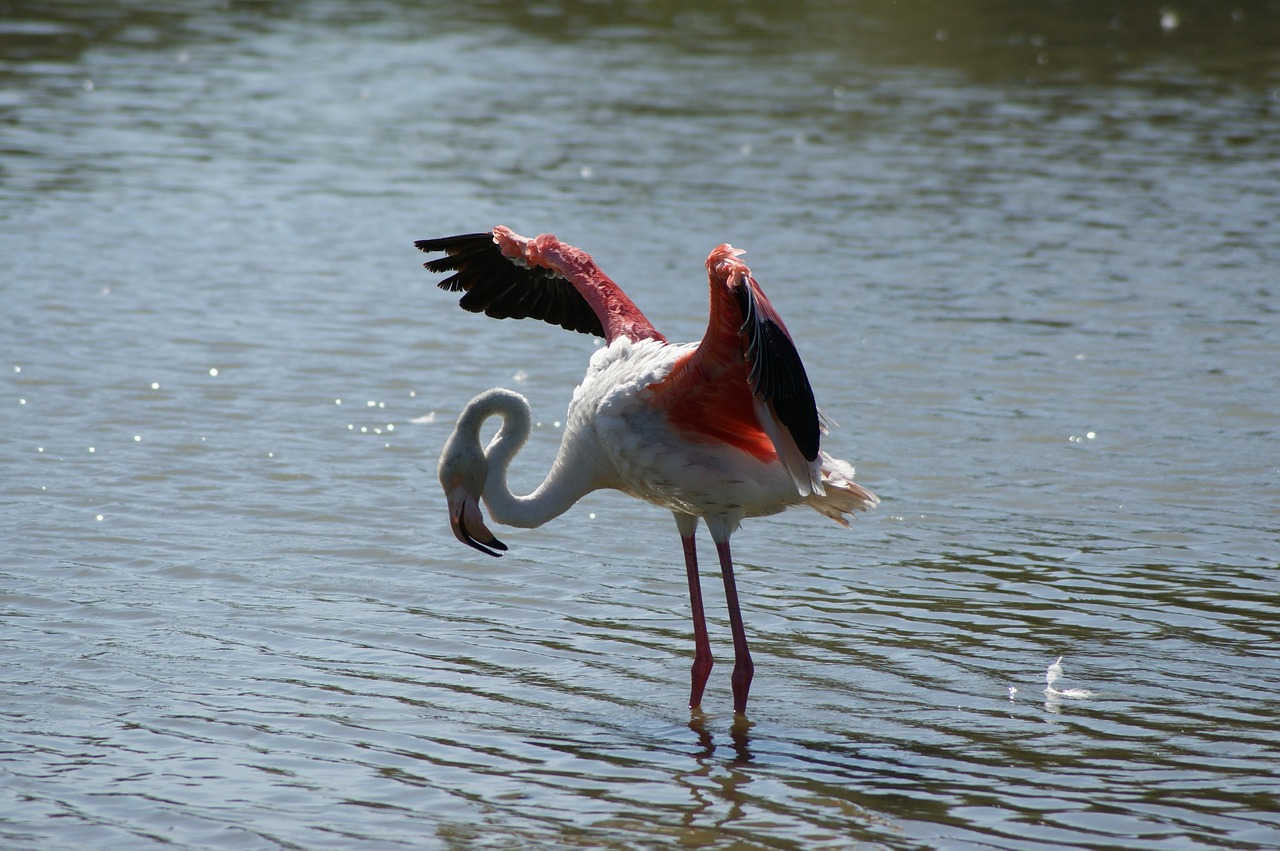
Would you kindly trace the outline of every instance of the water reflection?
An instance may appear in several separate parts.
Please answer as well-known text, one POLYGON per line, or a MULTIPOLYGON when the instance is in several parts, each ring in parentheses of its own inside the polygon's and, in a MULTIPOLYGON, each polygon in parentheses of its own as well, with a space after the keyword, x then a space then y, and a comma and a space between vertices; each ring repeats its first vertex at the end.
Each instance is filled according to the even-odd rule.
POLYGON ((382 1, 377 3, 313 2, 301 7, 270 2, 230 3, 212 9, 159 3, 55 4, 16 0, 8 5, 7 22, 0 30, 0 48, 8 74, 20 63, 76 60, 89 47, 115 42, 141 49, 163 48, 192 38, 231 37, 301 16, 335 27, 355 27, 383 20, 397 20, 401 37, 421 38, 476 25, 509 27, 540 39, 568 44, 584 40, 650 40, 665 47, 700 53, 752 50, 765 62, 791 52, 818 55, 820 65, 847 53, 862 62, 952 67, 982 81, 1068 79, 1096 84, 1124 80, 1130 73, 1163 68, 1170 86, 1191 83, 1184 75, 1193 67, 1222 83, 1272 87, 1278 82, 1269 71, 1279 51, 1280 8, 1268 0, 1238 0, 1234 2, 1145 0, 1120 5, 1104 0, 1078 0, 1072 3, 1013 4, 986 0, 871 0, 865 3, 801 2, 782 7, 762 0, 719 6, 669 0, 588 3, 560 0, 532 5, 512 0, 485 0, 467 5, 382 1))
POLYGON ((699 748, 693 755, 693 766, 690 770, 677 772, 672 778, 689 792, 691 805, 683 817, 683 824, 687 827, 705 828, 711 826, 720 829, 730 826, 744 816, 743 802, 749 793, 745 790, 751 779, 742 768, 750 759, 746 718, 738 718, 732 728, 731 736, 736 756, 728 761, 716 758, 717 745, 706 715, 696 709, 691 716, 689 727, 696 735, 699 748))
MULTIPOLYGON (((750 731, 754 724, 746 716, 736 715, 728 731, 734 754, 729 765, 743 765, 751 761, 750 738, 750 731)), ((709 723, 715 723, 700 709, 691 710, 689 726, 697 737, 701 749, 697 757, 700 763, 710 760, 716 753, 717 747, 709 723)))
POLYGON ((1067 81, 1097 85, 1142 80, 1174 88, 1188 85, 1188 74, 1209 75, 1218 84, 1265 88, 1279 83, 1271 73, 1280 45, 1280 9, 1266 0, 1246 0, 1227 4, 1204 0, 1170 4, 1162 0, 1117 4, 1103 0, 1067 3, 1006 3, 987 0, 873 0, 867 3, 807 2, 786 5, 752 2, 718 6, 681 2, 583 4, 575 2, 540 4, 535 12, 523 3, 487 2, 471 6, 478 20, 510 26, 551 41, 645 37, 666 46, 700 54, 747 50, 771 64, 790 53, 816 56, 819 68, 852 62, 861 65, 918 66, 952 69, 982 83, 1067 81))

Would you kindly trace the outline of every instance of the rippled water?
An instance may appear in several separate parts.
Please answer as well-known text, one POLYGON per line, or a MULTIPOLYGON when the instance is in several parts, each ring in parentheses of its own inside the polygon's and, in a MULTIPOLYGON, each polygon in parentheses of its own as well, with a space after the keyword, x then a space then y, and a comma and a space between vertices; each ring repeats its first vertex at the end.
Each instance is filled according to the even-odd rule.
POLYGON ((7 847, 485 847, 1262 848, 1280 845, 1280 490, 1277 280, 1280 246, 1280 12, 1274 3, 1020 6, 956 2, 825 7, 635 5, 255 4, 12 4, 0 22, 0 552, 0 841, 7 847), (705 321, 704 253, 726 239, 741 247, 799 343, 822 406, 840 425, 826 441, 885 502, 848 532, 800 511, 750 523, 733 539, 757 670, 749 723, 733 723, 723 596, 710 569, 704 579, 718 659, 701 715, 685 710, 692 646, 678 540, 669 515, 613 494, 596 494, 550 526, 503 535, 513 552, 494 561, 457 545, 446 525, 433 462, 462 403, 489 385, 521 389, 541 422, 512 475, 529 487, 548 469, 566 403, 594 343, 539 323, 496 322, 462 313, 430 284, 411 240, 496 225, 550 232, 591 251, 672 339, 697 339, 705 321), (1046 694, 1045 670, 1061 655, 1065 676, 1046 694))

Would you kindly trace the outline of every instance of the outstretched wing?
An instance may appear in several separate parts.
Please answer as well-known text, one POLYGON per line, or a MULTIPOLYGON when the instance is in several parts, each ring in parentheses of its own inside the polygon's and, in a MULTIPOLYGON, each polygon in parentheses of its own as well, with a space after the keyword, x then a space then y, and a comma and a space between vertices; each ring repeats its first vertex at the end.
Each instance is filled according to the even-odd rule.
POLYGON ((497 318, 535 318, 570 330, 605 337, 605 332, 599 317, 573 283, 554 269, 520 263, 504 256, 492 231, 416 241, 414 246, 426 253, 445 251, 445 256, 425 262, 424 267, 434 273, 455 273, 437 284, 443 290, 465 293, 458 303, 463 309, 497 318))
POLYGON ((446 250, 447 257, 424 264, 431 271, 455 271, 454 275, 440 284, 446 289, 467 291, 460 303, 463 308, 495 317, 537 318, 576 331, 603 336, 610 345, 617 339, 666 341, 618 285, 602 272, 586 252, 559 241, 553 234, 542 234, 530 240, 500 225, 487 234, 473 234, 416 242, 418 248, 425 251, 446 250))

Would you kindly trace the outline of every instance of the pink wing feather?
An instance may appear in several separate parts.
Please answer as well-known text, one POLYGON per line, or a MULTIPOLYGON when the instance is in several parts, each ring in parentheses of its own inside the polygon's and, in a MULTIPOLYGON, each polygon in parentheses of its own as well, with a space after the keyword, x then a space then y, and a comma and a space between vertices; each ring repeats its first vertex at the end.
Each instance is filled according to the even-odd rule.
POLYGON ((499 225, 493 231, 417 241, 414 245, 424 252, 445 251, 447 256, 424 263, 430 272, 456 272, 438 284, 442 289, 465 292, 459 304, 471 312, 482 312, 494 318, 536 318, 575 331, 603 336, 609 343, 618 338, 666 340, 613 280, 603 273, 587 253, 559 241, 554 235, 544 234, 529 240, 499 225))

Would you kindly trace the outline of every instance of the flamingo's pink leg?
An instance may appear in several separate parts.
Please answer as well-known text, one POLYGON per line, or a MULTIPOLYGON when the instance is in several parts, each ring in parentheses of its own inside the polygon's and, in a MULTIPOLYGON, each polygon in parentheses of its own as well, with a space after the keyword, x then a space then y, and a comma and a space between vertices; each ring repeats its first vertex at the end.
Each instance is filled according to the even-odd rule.
POLYGON ((717 542, 717 548, 720 560, 733 639, 735 658, 735 663, 731 678, 735 713, 745 714, 748 694, 754 671, 754 665, 749 651, 737 594, 729 541, 717 542))
POLYGON ((695 656, 691 671, 691 684, 690 708, 696 708, 700 706, 703 693, 713 665, 713 660, 706 625, 699 578, 695 540, 694 535, 681 536, 687 572, 695 641, 695 656))

